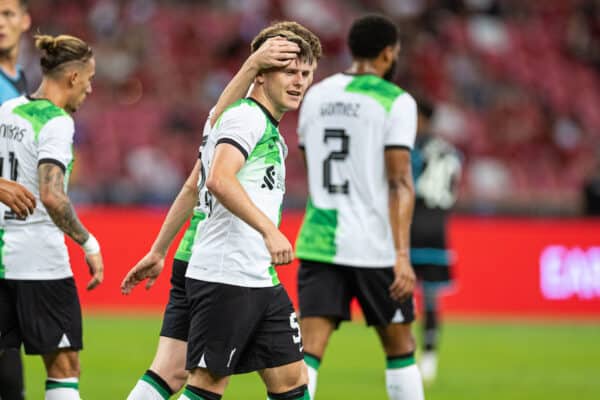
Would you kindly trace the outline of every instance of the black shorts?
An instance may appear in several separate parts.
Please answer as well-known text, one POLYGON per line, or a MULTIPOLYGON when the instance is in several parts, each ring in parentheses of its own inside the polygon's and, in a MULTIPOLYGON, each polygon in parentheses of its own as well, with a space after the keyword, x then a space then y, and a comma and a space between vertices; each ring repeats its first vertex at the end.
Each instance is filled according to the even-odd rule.
POLYGON ((82 350, 82 322, 81 309, 76 287, 73 277, 59 280, 0 280, 0 349, 9 348, 19 348, 23 343, 26 354, 48 354, 64 348, 75 350, 82 350))
POLYGON ((412 264, 416 275, 419 280, 425 283, 449 283, 451 280, 450 268, 446 265, 426 264, 412 264))
POLYGON ((403 302, 398 302, 392 299, 389 294, 389 288, 394 279, 393 268, 361 268, 301 260, 298 276, 298 292, 301 317, 326 317, 333 318, 338 326, 341 321, 351 320, 350 307, 351 300, 356 297, 363 311, 368 326, 385 326, 391 323, 409 323, 414 321, 414 305, 412 296, 403 302))
POLYGON ((228 376, 234 374, 250 372, 289 364, 303 359, 303 353, 299 325, 293 307, 285 290, 281 285, 263 288, 250 288, 202 281, 186 278, 186 288, 191 314, 191 326, 188 342, 186 369, 205 368, 217 376, 228 376))
POLYGON ((182 260, 174 259, 172 267, 171 286, 168 302, 164 314, 160 336, 186 341, 189 333, 189 308, 186 296, 185 285, 185 276, 188 263, 182 260))

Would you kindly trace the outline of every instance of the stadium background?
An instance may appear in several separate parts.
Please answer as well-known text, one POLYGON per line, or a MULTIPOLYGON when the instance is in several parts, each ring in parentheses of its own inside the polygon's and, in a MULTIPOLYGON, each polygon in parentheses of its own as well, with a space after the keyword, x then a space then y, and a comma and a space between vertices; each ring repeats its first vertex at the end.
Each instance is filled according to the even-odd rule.
MULTIPOLYGON (((194 1, 32 0, 30 10, 34 21, 31 32, 75 34, 93 43, 99 65, 93 93, 76 117, 76 162, 70 191, 82 218, 102 243, 106 264, 106 282, 95 292, 81 294, 85 311, 82 394, 87 399, 123 398, 153 356, 160 322, 160 312, 167 296, 169 267, 150 293, 140 289, 125 299, 117 290, 124 273, 145 253, 159 227, 167 208, 196 158, 199 133, 208 110, 247 54, 250 39, 271 20, 293 19, 307 25, 321 37, 325 53, 316 80, 347 67, 349 60, 344 36, 353 18, 367 11, 379 11, 395 19, 401 28, 403 48, 397 84, 436 103, 434 130, 455 144, 466 157, 457 215, 450 225, 450 242, 457 255, 456 279, 442 303, 448 320, 442 334, 439 378, 427 391, 429 399, 546 399, 561 398, 594 399, 600 397, 600 221, 582 214, 594 210, 594 195, 600 175, 600 89, 600 2, 591 0, 352 0, 262 0, 194 1)), ((384 398, 383 373, 384 359, 373 333, 360 326, 360 316, 336 335, 322 368, 318 399, 384 398)), ((285 116, 280 127, 290 145, 288 189, 283 227, 290 238, 295 237, 307 190, 295 137, 296 114, 285 116)), ((256 376, 235 378, 226 398, 261 399, 265 397, 256 376)), ((31 35, 25 35, 21 60, 33 87, 40 78, 31 35)), ((29 398, 42 398, 41 361, 29 357, 26 367, 29 398)), ((87 278, 80 250, 71 246, 73 267, 81 287, 87 278)), ((294 295, 295 266, 280 268, 282 280, 294 295)))

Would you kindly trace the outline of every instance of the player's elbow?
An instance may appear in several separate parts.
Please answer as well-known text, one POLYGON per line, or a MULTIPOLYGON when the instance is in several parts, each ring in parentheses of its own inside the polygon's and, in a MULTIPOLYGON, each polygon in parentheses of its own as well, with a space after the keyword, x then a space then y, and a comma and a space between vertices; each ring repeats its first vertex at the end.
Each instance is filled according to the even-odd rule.
POLYGON ((227 184, 225 179, 217 174, 211 174, 208 178, 206 182, 206 187, 212 194, 218 198, 222 196, 226 190, 227 184))
POLYGON ((391 193, 403 193, 411 195, 414 195, 414 187, 412 179, 408 179, 404 177, 396 177, 394 178, 388 178, 388 187, 391 193))
POLYGON ((45 208, 49 211, 57 210, 62 202, 62 198, 52 191, 50 190, 40 190, 40 199, 45 208))

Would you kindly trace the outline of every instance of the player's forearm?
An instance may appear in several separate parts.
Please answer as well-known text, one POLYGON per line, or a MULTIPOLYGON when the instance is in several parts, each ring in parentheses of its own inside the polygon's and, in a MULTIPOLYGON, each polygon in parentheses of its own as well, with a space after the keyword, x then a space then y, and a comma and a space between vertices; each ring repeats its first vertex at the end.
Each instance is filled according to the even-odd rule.
POLYGON ((175 237, 179 231, 192 214, 193 209, 197 203, 198 199, 198 193, 197 188, 184 185, 171 206, 152 247, 152 251, 164 255, 166 254, 175 237))
POLYGON ((55 225, 76 242, 81 245, 86 242, 90 235, 80 221, 68 197, 64 192, 64 173, 59 167, 53 164, 42 164, 39 168, 40 194, 41 200, 55 225))
POLYGON ((261 235, 265 236, 274 229, 277 229, 274 223, 257 207, 254 204, 240 183, 235 176, 219 177, 211 177, 207 182, 207 187, 214 197, 226 208, 232 213, 259 232, 261 235))
POLYGON ((391 225, 395 248, 398 256, 408 256, 410 251, 410 228, 414 206, 414 190, 412 181, 402 177, 402 179, 392 180, 389 183, 389 213, 391 225))
POLYGON ((166 254, 176 235, 190 216, 198 201, 198 190, 197 186, 200 170, 200 160, 199 158, 175 200, 171 206, 152 247, 151 251, 164 255, 166 254))
POLYGON ((254 79, 259 71, 259 68, 252 58, 248 58, 244 63, 241 68, 236 74, 223 91, 214 108, 210 123, 212 127, 227 107, 239 99, 245 97, 254 79))

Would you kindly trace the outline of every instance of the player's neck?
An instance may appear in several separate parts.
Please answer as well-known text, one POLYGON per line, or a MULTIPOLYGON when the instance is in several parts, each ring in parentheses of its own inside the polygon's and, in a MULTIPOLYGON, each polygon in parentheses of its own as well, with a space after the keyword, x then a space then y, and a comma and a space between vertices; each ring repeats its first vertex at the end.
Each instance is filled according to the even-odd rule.
POLYGON ((251 91, 249 96, 251 97, 263 106, 271 115, 276 121, 280 121, 285 111, 280 111, 275 105, 273 101, 268 97, 259 85, 254 85, 251 91))
POLYGON ((373 74, 382 78, 385 72, 378 64, 378 63, 373 60, 363 59, 354 59, 350 68, 345 72, 354 75, 373 74))
POLYGON ((35 92, 31 94, 31 97, 37 99, 44 99, 48 100, 57 106, 64 109, 67 103, 67 96, 58 84, 46 78, 44 78, 39 88, 35 92))
POLYGON ((17 74, 17 68, 18 50, 16 47, 12 49, 7 51, 0 51, 0 67, 4 72, 6 74, 14 78, 17 74))

